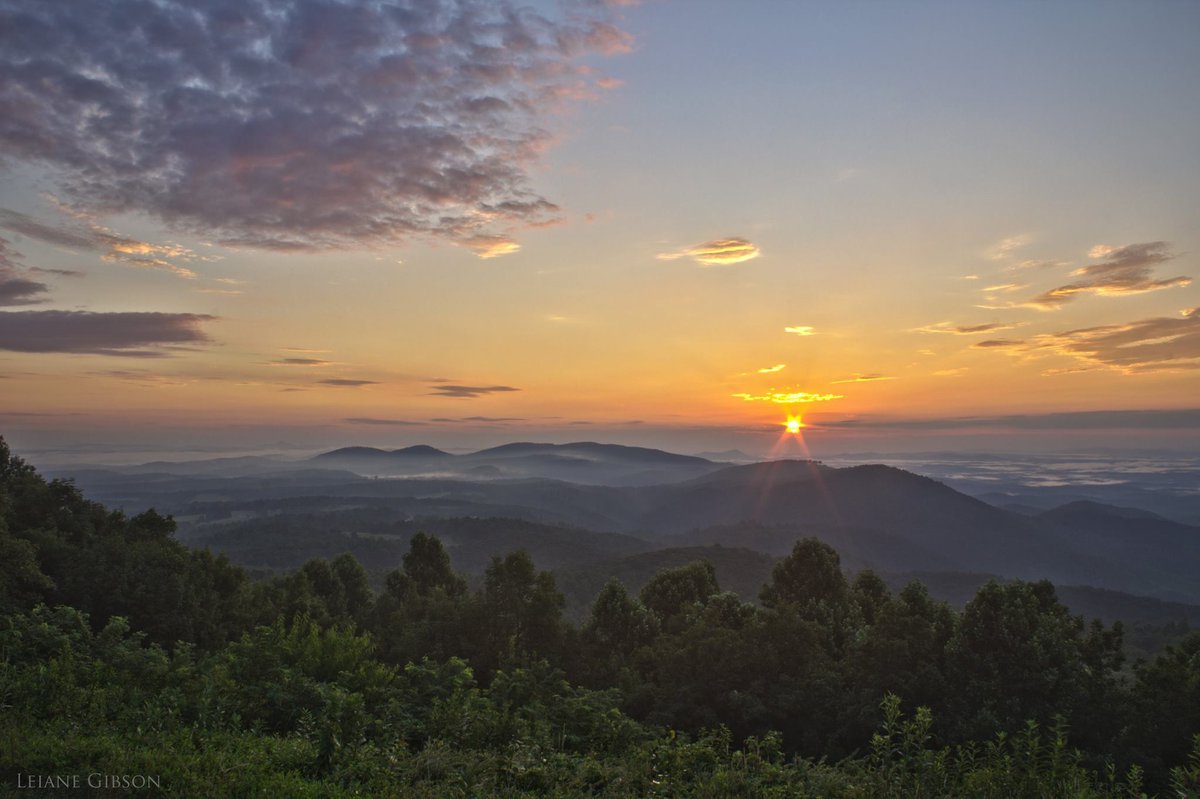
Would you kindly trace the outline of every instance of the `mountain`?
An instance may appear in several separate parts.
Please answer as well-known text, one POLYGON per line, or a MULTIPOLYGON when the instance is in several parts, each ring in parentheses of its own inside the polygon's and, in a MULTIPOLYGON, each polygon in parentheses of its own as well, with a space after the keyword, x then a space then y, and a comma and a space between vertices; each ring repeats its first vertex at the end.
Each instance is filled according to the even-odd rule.
POLYGON ((1092 502, 1074 502, 1042 513, 1038 518, 1058 529, 1060 537, 1086 544, 1088 551, 1111 562, 1122 564, 1129 572, 1138 572, 1145 580, 1155 582, 1155 594, 1172 600, 1195 601, 1200 578, 1200 527, 1177 523, 1146 512, 1092 502))
POLYGON ((959 487, 977 498, 1000 507, 1016 504, 1045 511, 1080 502, 1138 509, 1184 524, 1200 527, 1200 494, 1195 491, 1196 475, 1192 471, 1189 484, 1167 488, 1148 488, 1135 484, 1020 486, 1015 486, 1008 490, 973 490, 965 486, 959 487))
POLYGON ((1064 504, 1040 513, 1042 517, 1047 519, 1068 522, 1083 520, 1091 522, 1114 519, 1169 521, 1155 513, 1137 508, 1122 507, 1088 500, 1079 500, 1064 504))
POLYGON ((713 452, 703 452, 695 453, 696 457, 704 458, 708 460, 721 462, 744 463, 759 462, 761 458, 754 456, 737 449, 726 450, 713 452))
POLYGON ((421 458, 430 458, 434 459, 453 456, 446 452, 427 445, 415 445, 408 447, 392 450, 387 450, 371 447, 358 446, 346 447, 319 454, 309 460, 318 462, 367 461, 383 463, 396 461, 400 462, 421 458))
POLYGON ((342 465, 338 460, 307 461, 307 469, 254 478, 91 472, 79 476, 81 486, 131 513, 152 505, 181 518, 181 537, 205 536, 216 522, 284 514, 385 510, 402 518, 501 517, 599 532, 630 534, 669 547, 710 546, 741 547, 776 556, 786 554, 797 538, 814 535, 839 549, 848 567, 893 571, 924 570, 991 573, 1011 578, 1049 579, 1058 584, 1085 585, 1185 602, 1200 602, 1200 529, 1148 514, 1094 503, 1075 503, 1033 515, 1012 512, 960 493, 941 482, 893 467, 872 464, 836 469, 814 461, 781 461, 730 466, 654 450, 582 442, 568 445, 521 443, 464 455, 400 455, 382 450, 369 450, 365 458, 439 464, 419 474, 373 479, 344 470, 312 469, 316 465, 342 465), (551 473, 558 479, 509 477, 513 472, 551 473), (656 472, 671 474, 671 482, 639 483, 656 472))
POLYGON ((588 442, 560 444, 517 442, 456 456, 423 444, 390 451, 368 447, 347 447, 313 456, 312 463, 331 464, 369 476, 457 476, 469 479, 563 479, 573 482, 602 485, 648 485, 684 480, 719 468, 723 465, 702 458, 671 453, 655 449, 588 442))

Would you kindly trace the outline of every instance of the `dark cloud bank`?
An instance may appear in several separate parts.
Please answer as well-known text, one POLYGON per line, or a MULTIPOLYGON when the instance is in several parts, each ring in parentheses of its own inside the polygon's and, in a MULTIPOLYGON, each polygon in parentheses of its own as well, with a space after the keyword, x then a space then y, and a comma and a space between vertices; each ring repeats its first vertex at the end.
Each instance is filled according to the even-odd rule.
MULTIPOLYGON (((588 95, 599 85, 579 63, 582 57, 628 49, 628 37, 608 21, 604 3, 575 3, 556 20, 506 0, 431 0, 419 3, 325 2, 318 0, 211 0, 205 2, 106 0, 82 3, 6 0, 0 10, 0 152, 10 159, 52 166, 69 205, 95 213, 141 212, 236 245, 295 250, 386 244, 421 235, 485 243, 511 227, 549 222, 559 210, 528 187, 526 169, 550 139, 541 121, 563 102, 588 95)), ((34 286, 14 286, 9 291, 36 294, 34 286)))
POLYGON ((951 430, 989 428, 1047 431, 1119 429, 1163 429, 1200 428, 1200 409, 1182 409, 1178 410, 1133 410, 1062 412, 1057 413, 905 420, 873 419, 869 417, 816 423, 821 427, 828 428, 934 430, 951 430))
POLYGON ((200 324, 214 318, 206 315, 179 313, 94 313, 79 311, 23 311, 0 313, 0 350, 34 353, 79 353, 137 357, 161 357, 169 348, 206 342, 208 337, 199 329, 200 324))

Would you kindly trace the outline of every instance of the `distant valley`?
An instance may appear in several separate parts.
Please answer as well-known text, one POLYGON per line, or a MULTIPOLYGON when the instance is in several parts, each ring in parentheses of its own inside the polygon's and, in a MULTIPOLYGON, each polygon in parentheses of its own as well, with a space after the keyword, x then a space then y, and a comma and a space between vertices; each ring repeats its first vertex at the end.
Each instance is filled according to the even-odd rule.
MULTIPOLYGON (((479 575, 493 555, 525 547, 541 567, 555 570, 572 605, 584 608, 609 576, 619 576, 633 587, 660 568, 694 556, 713 560, 726 588, 752 599, 773 565, 798 539, 812 535, 834 546, 851 572, 870 567, 893 581, 920 574, 947 598, 977 586, 985 577, 1040 579, 1132 597, 1126 616, 1197 620, 1189 606, 1200 605, 1200 528, 1160 514, 1162 506, 1188 509, 1193 498, 1184 490, 1120 486, 1124 494, 1154 498, 1154 507, 1128 507, 1096 500, 1110 496, 1087 488, 1054 505, 1034 489, 1026 497, 984 491, 990 502, 961 492, 943 482, 892 466, 867 464, 837 468, 815 461, 791 460, 735 464, 644 448, 584 442, 566 445, 515 443, 457 456, 425 445, 391 450, 363 447, 337 449, 302 460, 251 457, 52 470, 52 476, 72 478, 88 495, 133 514, 150 506, 177 517, 181 540, 227 554, 237 563, 265 572, 293 569, 308 559, 351 551, 376 577, 396 566, 412 535, 422 530, 442 537, 458 569, 479 575), (1163 604, 1132 609, 1138 596, 1163 604)), ((1115 619, 1111 600, 1101 614, 1115 619)))

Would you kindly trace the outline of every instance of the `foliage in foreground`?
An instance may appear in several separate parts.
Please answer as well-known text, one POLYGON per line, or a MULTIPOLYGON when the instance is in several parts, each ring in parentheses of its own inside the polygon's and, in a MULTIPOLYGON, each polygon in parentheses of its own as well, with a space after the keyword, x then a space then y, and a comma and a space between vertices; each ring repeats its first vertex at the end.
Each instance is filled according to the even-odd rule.
MULTIPOLYGON (((202 796, 319 796, 784 797, 1137 797, 1144 789, 1138 767, 1121 774, 1087 768, 1061 728, 1045 732, 1032 723, 1015 736, 1000 735, 985 744, 932 747, 930 711, 923 707, 906 719, 894 694, 884 699, 882 723, 864 754, 833 764, 786 756, 778 733, 736 742, 723 726, 692 737, 638 723, 619 711, 617 692, 573 688, 545 662, 498 673, 486 689, 478 684, 469 666, 457 659, 389 668, 374 658, 370 639, 342 629, 321 630, 308 619, 260 627, 220 652, 199 658, 188 647, 169 654, 116 619, 94 634, 85 616, 71 609, 43 607, 10 617, 0 637, 0 693, 6 710, 0 723, 0 777, 13 786, 17 774, 154 774, 163 786, 143 795, 202 796)), ((1200 736, 1189 767, 1173 770, 1171 795, 1194 796, 1200 787, 1200 736)), ((131 789, 102 795, 139 794, 131 789)))

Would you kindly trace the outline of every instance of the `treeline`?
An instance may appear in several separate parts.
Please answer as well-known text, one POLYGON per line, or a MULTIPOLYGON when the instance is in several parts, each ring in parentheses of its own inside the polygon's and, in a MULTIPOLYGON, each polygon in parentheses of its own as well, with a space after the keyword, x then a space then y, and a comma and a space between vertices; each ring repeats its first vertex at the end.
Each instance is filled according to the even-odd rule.
POLYGON ((419 534, 377 594, 353 557, 310 561, 291 574, 255 582, 223 558, 175 542, 171 520, 150 512, 129 518, 88 501, 68 482, 44 480, 0 441, 0 778, 11 789, 21 774, 154 774, 167 794, 182 796, 914 796, 1197 796, 1200 788, 1200 664, 1200 634, 1148 662, 1123 663, 1120 626, 1087 625, 1059 604, 1049 583, 988 583, 960 613, 932 599, 918 582, 895 594, 870 571, 847 580, 832 548, 805 539, 778 565, 755 605, 721 590, 711 566, 703 561, 660 572, 633 597, 615 580, 603 589, 581 626, 568 624, 554 580, 521 552, 493 559, 478 590, 469 588, 436 538, 419 534))

